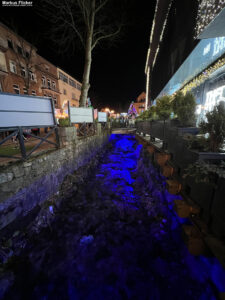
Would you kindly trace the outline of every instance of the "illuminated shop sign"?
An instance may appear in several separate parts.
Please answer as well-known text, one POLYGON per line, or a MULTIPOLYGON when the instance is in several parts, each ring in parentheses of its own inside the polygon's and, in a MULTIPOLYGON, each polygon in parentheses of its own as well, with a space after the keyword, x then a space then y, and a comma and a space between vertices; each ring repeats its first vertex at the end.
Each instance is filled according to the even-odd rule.
POLYGON ((189 81, 205 69, 222 55, 225 53, 225 37, 216 37, 218 38, 213 38, 201 40, 188 57, 173 76, 164 88, 160 93, 157 98, 165 94, 171 95, 178 90, 183 86, 189 81))
POLYGON ((213 90, 206 93, 206 98, 205 102, 204 107, 205 112, 210 111, 212 111, 215 105, 219 104, 219 102, 224 101, 225 101, 225 86, 222 86, 218 88, 213 90))

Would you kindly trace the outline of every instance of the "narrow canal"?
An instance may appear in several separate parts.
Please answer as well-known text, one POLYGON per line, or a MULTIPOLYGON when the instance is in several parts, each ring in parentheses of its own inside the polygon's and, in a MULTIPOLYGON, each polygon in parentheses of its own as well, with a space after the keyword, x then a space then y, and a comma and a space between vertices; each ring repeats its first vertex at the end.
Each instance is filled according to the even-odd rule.
POLYGON ((64 201, 59 207, 53 205, 49 208, 53 217, 49 225, 31 236, 23 249, 18 256, 12 258, 7 264, 7 272, 13 276, 13 283, 9 291, 5 294, 4 299, 11 299, 54 300, 59 299, 78 300, 122 300, 129 299, 136 300, 195 299, 206 300, 217 299, 220 290, 224 280, 220 275, 219 267, 215 262, 213 257, 194 257, 189 254, 182 238, 181 222, 172 211, 172 201, 180 196, 171 196, 165 189, 165 181, 154 167, 150 165, 143 153, 142 147, 133 136, 125 135, 112 135, 110 139, 110 147, 101 160, 97 167, 79 187, 73 191, 73 195, 64 201))

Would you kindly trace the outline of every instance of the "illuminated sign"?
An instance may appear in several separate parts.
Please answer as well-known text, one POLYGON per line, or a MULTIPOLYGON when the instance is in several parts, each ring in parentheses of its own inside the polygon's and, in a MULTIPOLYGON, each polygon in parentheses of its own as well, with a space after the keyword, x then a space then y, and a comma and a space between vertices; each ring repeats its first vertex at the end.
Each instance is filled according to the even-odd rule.
POLYGON ((178 90, 197 75, 200 73, 221 56, 225 53, 225 37, 216 37, 218 38, 213 38, 201 40, 177 71, 169 81, 157 97, 157 98, 162 96, 165 94, 171 95, 178 90))

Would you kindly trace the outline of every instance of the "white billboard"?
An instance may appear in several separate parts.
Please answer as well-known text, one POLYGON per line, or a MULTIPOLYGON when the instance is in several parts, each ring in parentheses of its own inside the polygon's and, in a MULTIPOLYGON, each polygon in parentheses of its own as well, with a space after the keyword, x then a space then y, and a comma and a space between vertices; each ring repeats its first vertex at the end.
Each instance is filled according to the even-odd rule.
POLYGON ((52 104, 51 99, 31 96, 0 93, 0 128, 9 127, 17 127, 19 126, 24 127, 28 126, 31 127, 38 126, 36 127, 47 126, 54 126, 55 122, 52 104))
POLYGON ((93 123, 93 110, 92 108, 76 107, 70 107, 70 119, 71 123, 85 123, 83 122, 89 123, 93 123))
POLYGON ((107 113, 105 112, 98 112, 98 122, 107 122, 107 113))

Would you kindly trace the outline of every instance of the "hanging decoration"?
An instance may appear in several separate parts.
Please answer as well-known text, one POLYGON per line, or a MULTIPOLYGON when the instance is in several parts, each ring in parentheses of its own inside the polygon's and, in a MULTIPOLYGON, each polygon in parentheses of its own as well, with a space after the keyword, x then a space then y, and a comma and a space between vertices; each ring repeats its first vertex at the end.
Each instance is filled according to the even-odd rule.
POLYGON ((195 30, 195 38, 197 38, 202 32, 206 27, 206 26, 210 24, 221 11, 225 6, 225 0, 198 0, 199 2, 198 12, 197 16, 197 20, 195 30))
POLYGON ((225 65, 225 57, 224 57, 220 59, 215 63, 208 68, 206 69, 192 80, 188 83, 182 88, 179 90, 185 94, 195 88, 199 86, 207 80, 211 74, 215 72, 218 69, 225 65))

